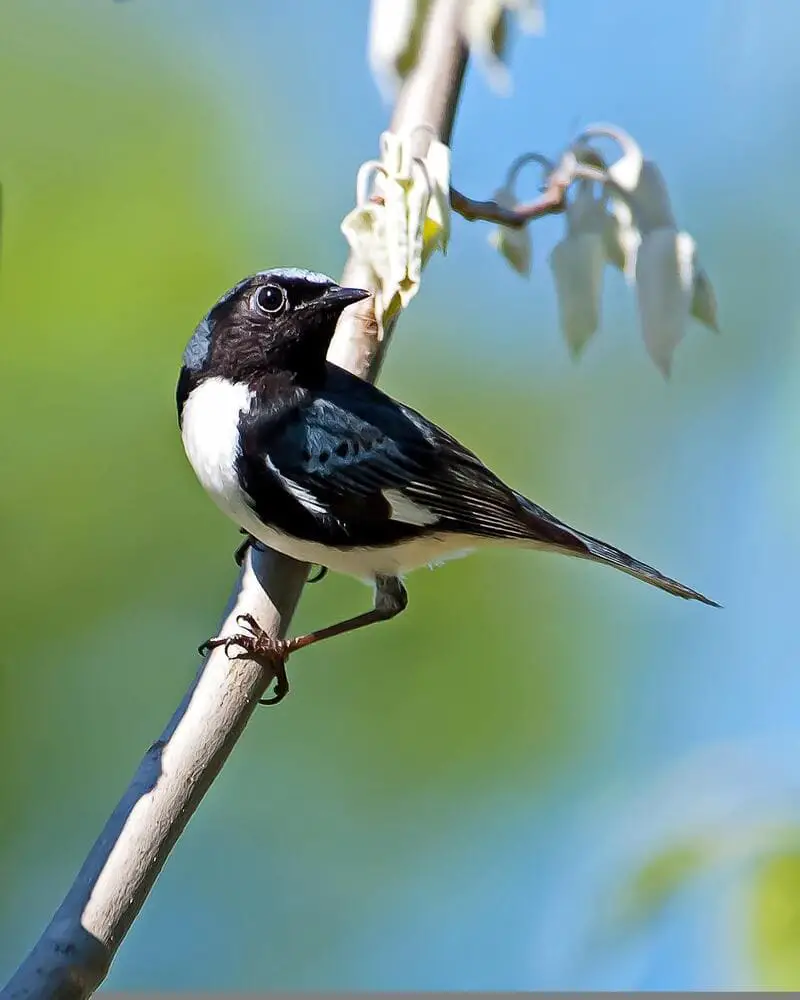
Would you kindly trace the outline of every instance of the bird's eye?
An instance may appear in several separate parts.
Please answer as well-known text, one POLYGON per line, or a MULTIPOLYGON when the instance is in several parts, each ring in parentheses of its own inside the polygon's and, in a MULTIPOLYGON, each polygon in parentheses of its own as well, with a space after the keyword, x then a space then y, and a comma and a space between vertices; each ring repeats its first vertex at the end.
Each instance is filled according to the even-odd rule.
POLYGON ((257 310, 264 314, 275 314, 280 312, 286 307, 287 301, 287 297, 285 289, 276 284, 269 284, 259 287, 253 297, 253 302, 257 310))

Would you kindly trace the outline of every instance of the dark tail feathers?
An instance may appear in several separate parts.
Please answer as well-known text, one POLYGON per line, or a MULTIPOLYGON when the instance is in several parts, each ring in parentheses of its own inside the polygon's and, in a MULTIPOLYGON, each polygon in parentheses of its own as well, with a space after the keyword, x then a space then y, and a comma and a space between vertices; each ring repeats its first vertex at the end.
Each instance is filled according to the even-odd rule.
POLYGON ((580 558, 584 558, 611 566, 673 595, 690 600, 696 600, 712 607, 722 607, 718 603, 679 582, 664 575, 654 568, 618 549, 568 526, 528 499, 518 494, 518 498, 532 522, 531 538, 538 543, 580 558))

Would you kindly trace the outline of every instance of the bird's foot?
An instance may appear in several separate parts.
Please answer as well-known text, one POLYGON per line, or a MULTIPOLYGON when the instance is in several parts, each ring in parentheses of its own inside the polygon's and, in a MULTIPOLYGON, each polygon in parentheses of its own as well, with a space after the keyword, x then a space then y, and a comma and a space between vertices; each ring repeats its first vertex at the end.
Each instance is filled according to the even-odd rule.
POLYGON ((237 565, 241 567, 249 547, 252 546, 260 550, 262 549, 261 543, 248 533, 246 529, 243 528, 239 531, 246 536, 244 540, 240 544, 235 551, 234 556, 237 565))
POLYGON ((230 660, 243 659, 251 659, 263 666, 274 674, 275 684, 274 693, 270 696, 259 699, 259 704, 276 704, 284 698, 290 689, 286 672, 286 660, 294 648, 292 640, 276 639, 268 635, 251 614, 243 614, 236 617, 236 623, 242 631, 229 636, 219 636, 208 639, 197 649, 203 655, 218 647, 224 647, 226 654, 230 660), (242 652, 234 653, 233 647, 238 647, 242 652))
MULTIPOLYGON (((263 547, 260 542, 247 532, 243 527, 240 532, 246 536, 235 551, 234 558, 238 566, 242 565, 248 549, 251 546, 263 552, 263 547)), ((327 574, 328 568, 324 566, 317 566, 315 572, 309 575, 307 583, 315 583, 321 581, 327 574)))

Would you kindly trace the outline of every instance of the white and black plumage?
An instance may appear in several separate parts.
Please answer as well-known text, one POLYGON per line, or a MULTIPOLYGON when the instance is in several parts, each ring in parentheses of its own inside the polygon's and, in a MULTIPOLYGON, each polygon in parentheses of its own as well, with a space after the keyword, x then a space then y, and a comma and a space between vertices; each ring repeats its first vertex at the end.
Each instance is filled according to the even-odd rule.
POLYGON ((256 540, 298 560, 376 582, 375 608, 366 614, 295 640, 272 642, 251 618, 244 623, 248 633, 212 640, 210 645, 239 644, 249 656, 269 656, 278 673, 275 701, 286 692, 282 661, 291 651, 314 641, 393 616, 406 606, 406 594, 399 577, 411 569, 461 555, 486 544, 506 544, 557 551, 611 565, 672 594, 714 605, 709 599, 617 549, 572 528, 503 483, 477 457, 439 427, 370 384, 325 361, 340 312, 369 295, 364 290, 343 288, 326 276, 295 268, 279 268, 251 275, 224 295, 199 325, 185 351, 177 392, 179 420, 186 453, 202 485, 225 513, 256 540))

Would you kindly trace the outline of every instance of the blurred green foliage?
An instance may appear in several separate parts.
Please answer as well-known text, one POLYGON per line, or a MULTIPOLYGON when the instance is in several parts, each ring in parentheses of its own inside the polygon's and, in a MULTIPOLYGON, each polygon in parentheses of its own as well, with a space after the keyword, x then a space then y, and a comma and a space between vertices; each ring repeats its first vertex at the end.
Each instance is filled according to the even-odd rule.
POLYGON ((794 991, 800 989, 800 951, 797 946, 800 939, 800 848, 773 853, 761 862, 754 873, 749 931, 759 983, 773 989, 794 991))
POLYGON ((678 892, 713 859, 713 848, 706 840, 699 839, 676 841, 650 856, 635 870, 627 883, 622 886, 617 902, 618 910, 616 918, 627 929, 653 919, 668 902, 678 892))

